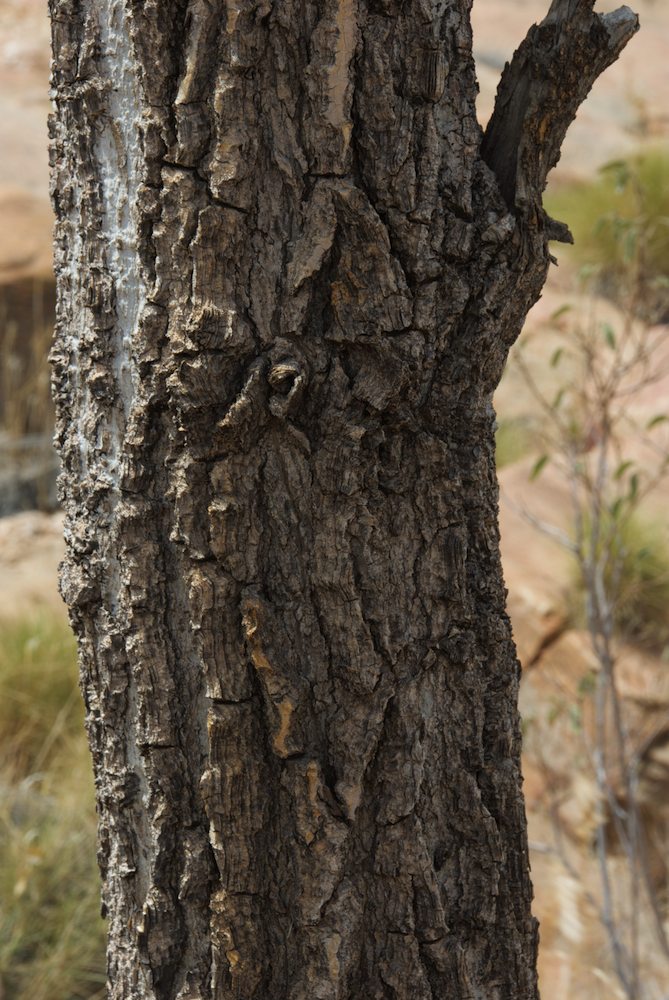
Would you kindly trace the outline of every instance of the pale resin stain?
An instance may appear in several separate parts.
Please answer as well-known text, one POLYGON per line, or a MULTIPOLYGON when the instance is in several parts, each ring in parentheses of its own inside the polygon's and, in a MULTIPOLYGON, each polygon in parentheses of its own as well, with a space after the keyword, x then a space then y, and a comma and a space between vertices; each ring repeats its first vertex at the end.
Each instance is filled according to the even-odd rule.
POLYGON ((346 113, 346 95, 349 79, 348 70, 354 54, 357 40, 357 15, 358 9, 357 0, 339 0, 336 15, 336 24, 338 36, 335 59, 328 76, 329 104, 327 112, 327 121, 342 131, 346 144, 350 139, 352 124, 346 113))
POLYGON ((231 971, 235 970, 235 969, 239 964, 241 959, 240 954, 236 949, 230 949, 225 952, 229 965, 231 971))
POLYGON ((349 819, 354 818, 360 803, 361 797, 361 787, 359 784, 351 785, 342 785, 337 789, 346 806, 349 819))
POLYGON ((177 105, 188 103, 191 99, 192 88, 196 78, 198 62, 201 57, 202 41, 209 16, 209 9, 207 4, 200 0, 191 5, 190 12, 191 23, 186 58, 186 70, 175 101, 177 105))
POLYGON ((326 949, 328 964, 329 975, 332 982, 336 982, 339 978, 340 974, 340 964, 338 954, 341 941, 341 935, 335 932, 326 942, 326 949))
POLYGON ((278 710, 280 719, 280 728, 273 741, 273 747, 278 756, 287 757, 290 752, 286 745, 286 740, 290 734, 290 725, 293 712, 295 706, 288 698, 284 699, 276 706, 278 710))
POLYGON ((116 488, 121 477, 119 465, 126 425, 136 393, 136 375, 132 361, 132 342, 146 298, 146 289, 137 257, 138 235, 133 209, 142 177, 140 127, 142 107, 138 71, 134 56, 125 8, 121 0, 101 0, 98 10, 101 54, 100 63, 102 75, 108 81, 106 114, 102 116, 96 146, 102 201, 102 225, 107 248, 106 263, 114 288, 116 322, 111 340, 114 354, 114 372, 119 405, 116 409, 118 417, 110 428, 108 472, 116 488))
POLYGON ((273 673, 273 669, 261 646, 260 638, 258 634, 258 622, 256 616, 246 614, 243 619, 243 622, 248 640, 251 646, 251 657, 254 665, 257 670, 265 670, 273 673))
POLYGON ((271 673, 273 669, 269 661, 264 653, 257 645, 252 651, 252 660, 257 670, 265 670, 271 673))
POLYGON ((226 29, 228 34, 233 34, 236 28, 236 24, 240 14, 240 4, 239 0, 227 0, 226 6, 227 8, 227 18, 226 29))
POLYGON ((308 800, 311 807, 311 811, 312 829, 307 829, 302 832, 303 837, 309 846, 313 843, 322 814, 319 803, 319 799, 318 795, 320 786, 320 778, 318 764, 314 761, 310 761, 306 769, 306 779, 308 800))
MULTIPOLYGON (((256 670, 264 672, 271 677, 275 672, 273 667, 263 649, 259 631, 258 614, 259 610, 256 606, 248 605, 242 619, 243 624, 250 647, 251 659, 256 670)), ((290 735, 291 720, 296 705, 288 698, 284 698, 276 706, 279 716, 279 728, 273 740, 273 748, 276 754, 282 757, 288 757, 291 751, 285 744, 290 735)))
POLYGON ((225 140, 220 141, 217 146, 214 164, 217 182, 222 182, 234 180, 241 164, 241 146, 244 138, 234 130, 230 130, 225 140))

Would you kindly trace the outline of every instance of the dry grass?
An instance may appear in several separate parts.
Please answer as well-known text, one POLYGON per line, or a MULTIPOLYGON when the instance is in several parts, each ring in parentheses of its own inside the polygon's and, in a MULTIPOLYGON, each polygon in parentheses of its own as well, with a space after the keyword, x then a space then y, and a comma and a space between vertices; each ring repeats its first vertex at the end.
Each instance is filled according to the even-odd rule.
POLYGON ((104 924, 99 914, 99 883, 95 854, 95 814, 90 763, 83 727, 83 714, 77 684, 74 642, 63 624, 42 618, 36 621, 0 626, 0 993, 10 1000, 96 1000, 104 995, 104 924))

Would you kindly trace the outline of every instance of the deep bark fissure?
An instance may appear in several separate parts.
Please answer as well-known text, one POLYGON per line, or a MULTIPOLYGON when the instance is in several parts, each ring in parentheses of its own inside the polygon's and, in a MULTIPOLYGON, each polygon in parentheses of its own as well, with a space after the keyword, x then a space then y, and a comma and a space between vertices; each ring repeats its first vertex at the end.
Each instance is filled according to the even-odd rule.
MULTIPOLYGON (((281 1000, 436 997, 536 998, 536 940, 519 769, 518 668, 505 606, 499 552, 492 399, 508 350, 543 283, 549 261, 540 195, 545 179, 529 146, 544 141, 552 163, 568 121, 553 91, 550 37, 565 36, 576 67, 589 58, 591 82, 632 33, 631 18, 593 15, 588 0, 554 0, 547 30, 532 31, 501 83, 497 109, 481 147, 467 0, 391 0, 131 2, 52 0, 55 112, 51 122, 59 317, 53 362, 69 548, 61 582, 77 634, 98 794, 103 898, 110 922, 110 996, 119 1000, 281 1000), (499 154, 511 132, 517 140, 512 189, 499 154), (533 54, 542 71, 522 81, 533 54), (537 138, 543 97, 549 116, 537 138), (583 42, 581 23, 598 27, 583 42)), ((568 94, 570 115, 588 90, 568 94)))

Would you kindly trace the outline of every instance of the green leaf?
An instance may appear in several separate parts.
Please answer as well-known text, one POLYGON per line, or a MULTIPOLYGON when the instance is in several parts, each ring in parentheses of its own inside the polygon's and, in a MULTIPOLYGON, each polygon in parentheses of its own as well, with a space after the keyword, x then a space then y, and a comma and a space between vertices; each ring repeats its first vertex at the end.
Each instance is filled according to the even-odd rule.
POLYGON ((611 173, 617 176, 621 176, 628 179, 631 173, 630 167, 627 161, 623 159, 616 159, 608 162, 600 167, 598 172, 603 173, 611 173))
POLYGON ((623 258, 626 263, 633 261, 636 252, 637 242, 637 233, 634 229, 630 228, 623 241, 623 258))
POLYGON ((629 500, 633 500, 638 496, 639 479, 638 474, 634 473, 630 478, 629 500))
POLYGON ((557 367, 564 353, 563 348, 560 347, 556 349, 551 357, 550 362, 550 367, 555 368, 557 367))
POLYGON ((555 397, 551 405, 551 410, 556 411, 559 407, 563 399, 565 392, 565 388, 561 387, 557 392, 555 397))
POLYGON ((604 173, 612 171, 617 171, 622 168, 629 169, 627 160, 620 158, 606 162, 598 168, 598 173, 604 173))
POLYGON ((622 193, 628 184, 632 175, 632 171, 629 163, 624 160, 613 160, 598 169, 600 173, 611 175, 617 193, 622 193))
POLYGON ((576 705, 572 705, 569 710, 569 720, 574 731, 579 732, 582 726, 582 716, 580 708, 576 705))
POLYGON ((546 714, 546 721, 550 726, 562 716, 564 709, 564 704, 556 702, 551 706, 546 714))
POLYGON ((531 481, 536 480, 550 459, 549 454, 543 454, 534 464, 529 477, 531 481))
POLYGON ((590 264, 585 264, 579 269, 578 275, 581 282, 586 282, 592 278, 595 275, 599 273, 601 269, 598 265, 590 264))
POLYGON ((594 236, 599 237, 608 235, 608 231, 614 227, 615 223, 615 219, 609 214, 598 219, 595 223, 592 231, 594 236))
POLYGON ((611 516, 614 521, 618 518, 623 508, 624 500, 622 497, 618 497, 611 505, 609 508, 609 512, 611 516))
POLYGON ((603 323, 602 328, 605 340, 607 344, 610 348, 614 350, 616 346, 616 341, 615 332, 612 326, 608 323, 603 323))
POLYGON ((550 315, 549 320, 552 322, 554 322, 573 309, 572 305, 567 303, 561 306, 550 315))
POLYGON ((627 470, 633 466, 634 462, 631 460, 626 460, 621 462, 617 468, 614 473, 614 480, 620 480, 627 470))
POLYGON ((666 414, 658 414, 651 419, 646 425, 646 429, 651 429, 656 426, 667 421, 669 418, 666 414))
POLYGON ((580 679, 578 686, 578 693, 582 696, 586 696, 590 694, 594 691, 596 684, 596 679, 593 671, 589 671, 580 679))

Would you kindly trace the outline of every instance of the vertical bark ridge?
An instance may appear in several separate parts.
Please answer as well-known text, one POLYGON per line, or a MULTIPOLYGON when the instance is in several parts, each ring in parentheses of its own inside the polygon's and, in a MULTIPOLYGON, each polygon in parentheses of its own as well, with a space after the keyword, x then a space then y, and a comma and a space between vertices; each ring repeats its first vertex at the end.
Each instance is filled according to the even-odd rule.
POLYGON ((549 264, 544 231, 536 219, 517 219, 481 157, 468 0, 162 0, 52 0, 55 108, 51 129, 60 318, 53 357, 68 543, 61 584, 77 631, 98 794, 103 898, 110 922, 110 996, 119 1000, 357 1000, 536 997, 536 945, 519 766, 518 667, 506 613, 498 543, 492 393, 526 312, 539 293, 549 264))

